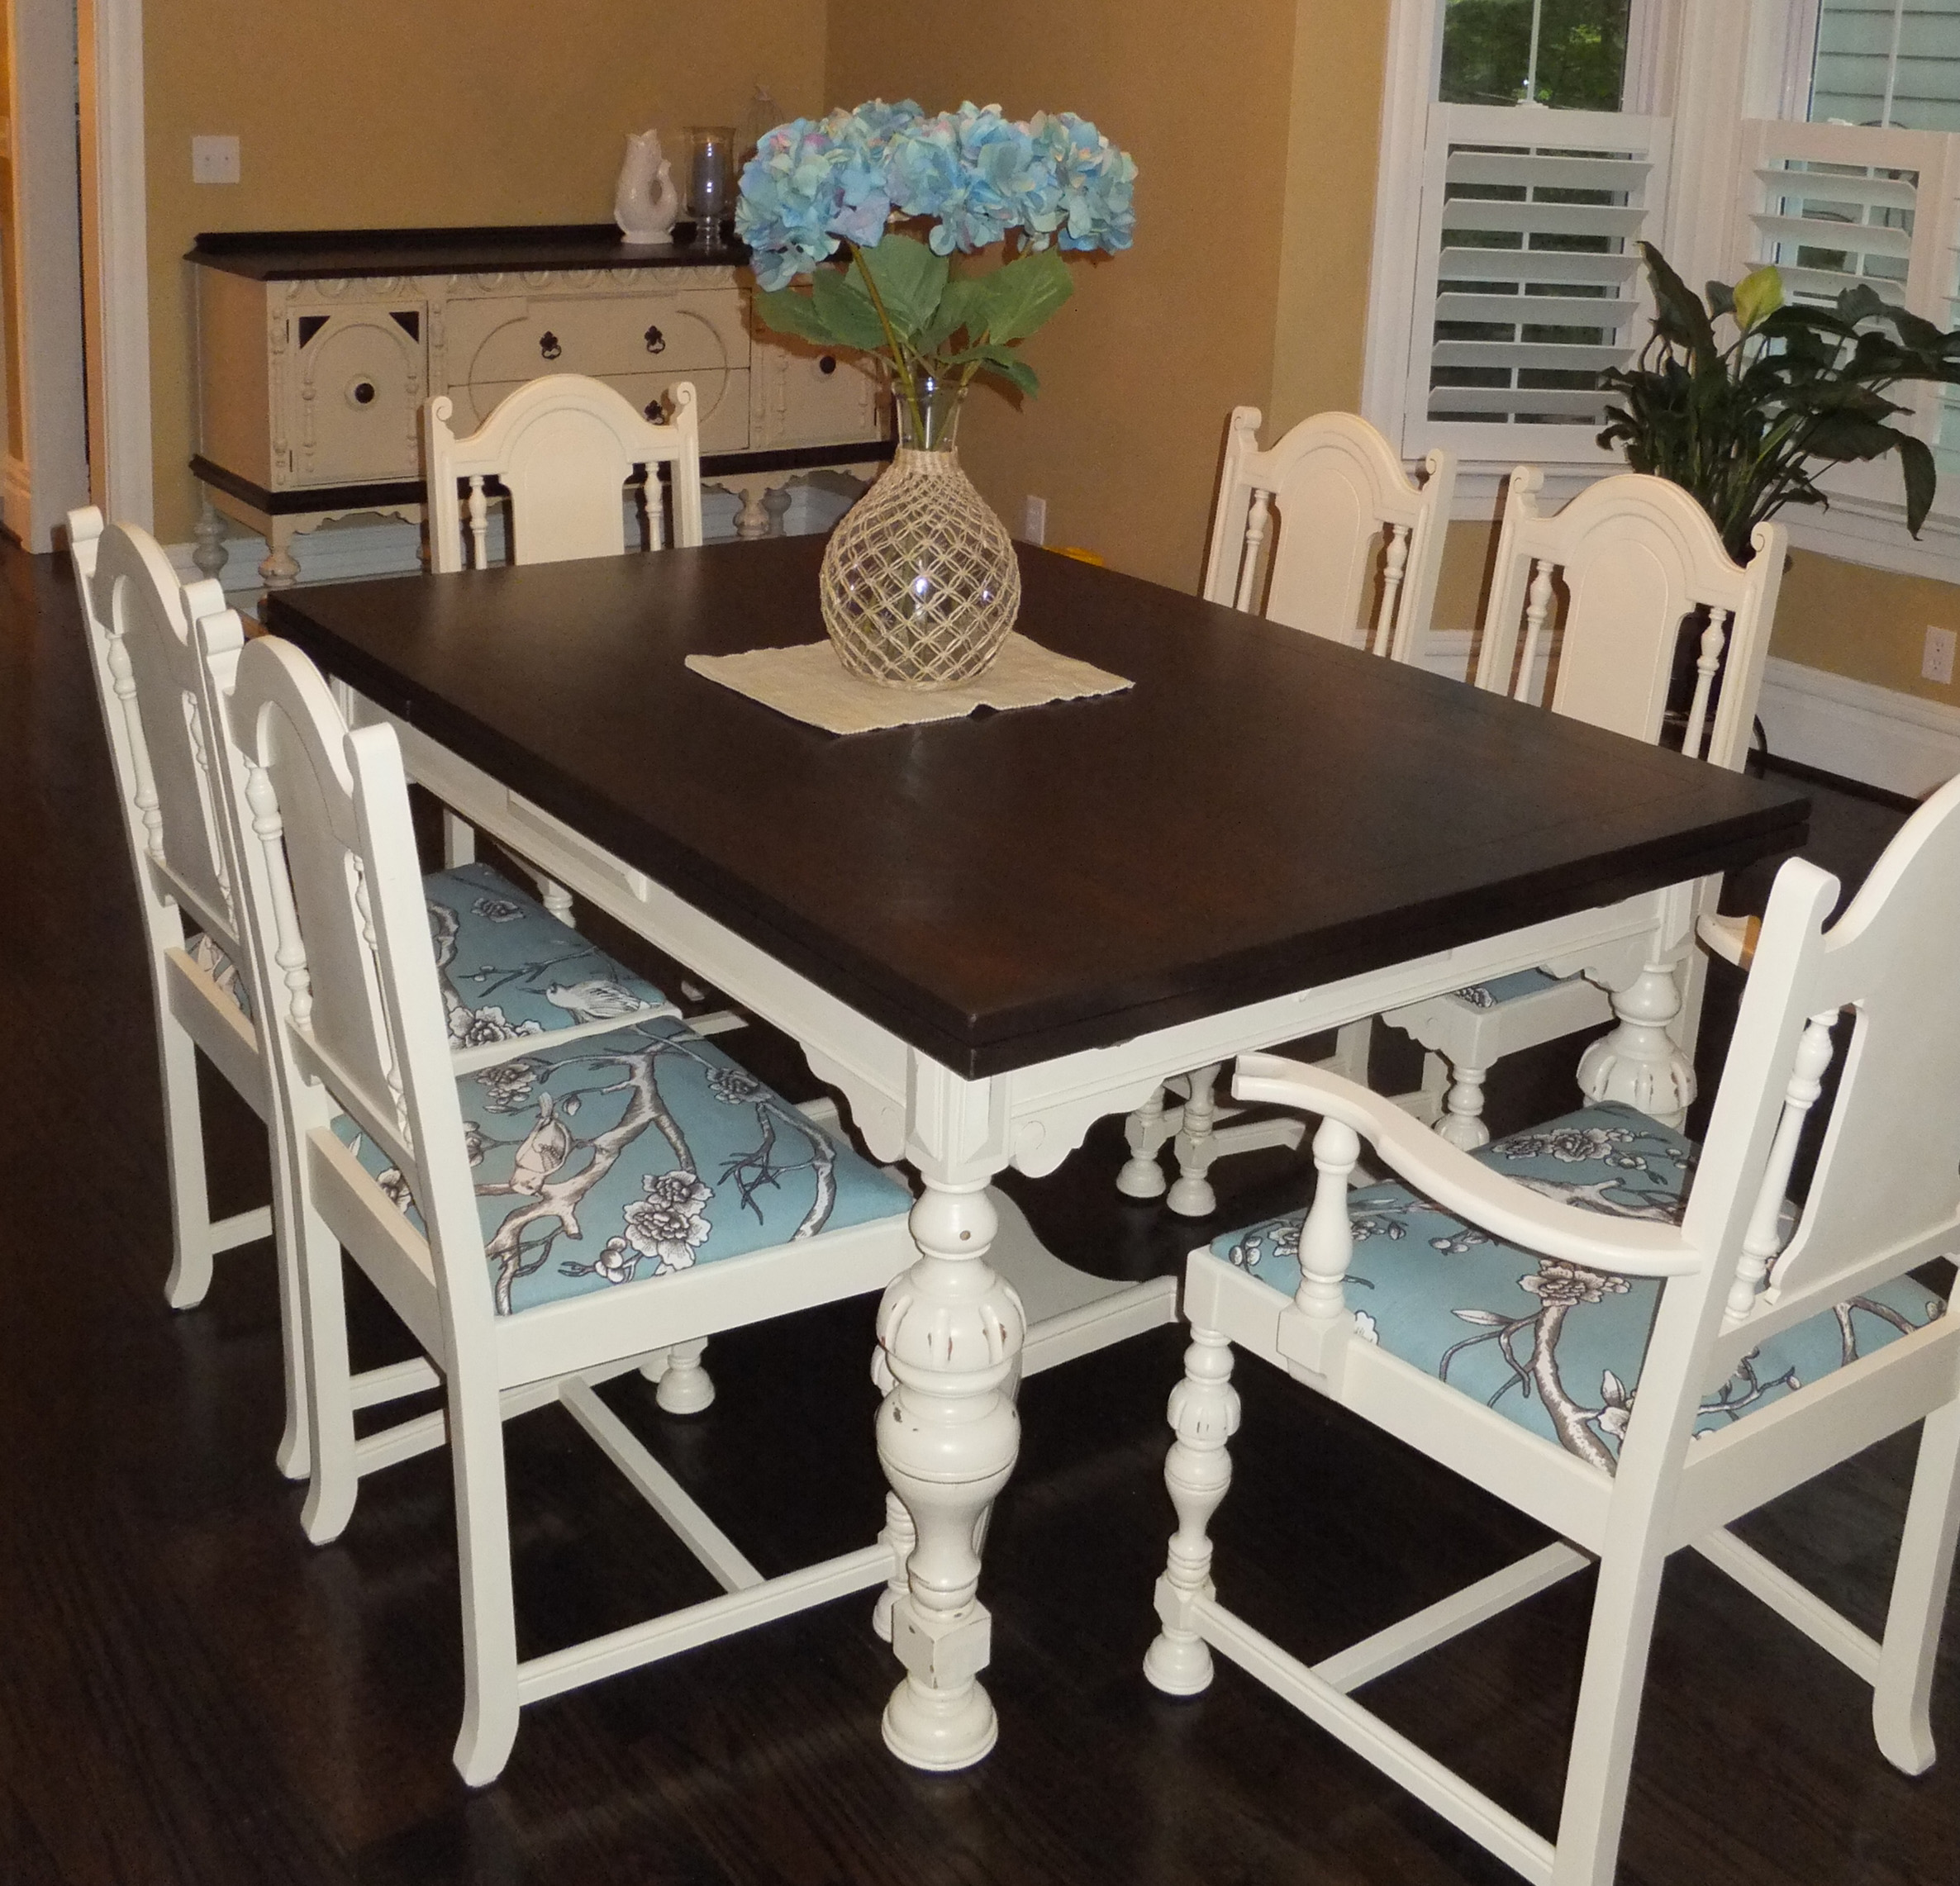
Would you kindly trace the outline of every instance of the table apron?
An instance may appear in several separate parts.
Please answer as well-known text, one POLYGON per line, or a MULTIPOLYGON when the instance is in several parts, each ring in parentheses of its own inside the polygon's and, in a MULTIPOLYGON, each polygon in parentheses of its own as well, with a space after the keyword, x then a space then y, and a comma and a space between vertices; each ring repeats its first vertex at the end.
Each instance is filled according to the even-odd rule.
POLYGON ((411 776, 472 824, 796 1039, 817 1076, 844 1092, 855 1124, 875 1157, 907 1160, 934 1184, 959 1189, 982 1184, 1010 1165, 1035 1177, 1055 1170, 1100 1117, 1140 1106, 1164 1078, 1524 969, 1552 963, 1563 973, 1582 969, 1612 987, 1625 986, 1648 957, 1677 952, 1695 887, 1670 886, 1415 958, 976 1081, 959 1076, 712 917, 416 729, 335 684, 350 722, 392 725, 411 776))

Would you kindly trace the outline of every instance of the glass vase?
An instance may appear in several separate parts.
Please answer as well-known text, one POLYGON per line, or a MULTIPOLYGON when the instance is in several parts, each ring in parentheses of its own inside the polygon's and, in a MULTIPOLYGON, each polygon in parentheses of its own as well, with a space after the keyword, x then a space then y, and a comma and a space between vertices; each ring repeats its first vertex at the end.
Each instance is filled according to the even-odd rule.
POLYGON ((1020 573, 1012 540, 962 470, 954 443, 965 387, 920 375, 911 389, 893 378, 899 439, 893 460, 835 530, 823 558, 819 587, 825 625, 846 669, 880 685, 916 690, 941 689, 971 680, 992 662, 1013 625, 1021 598, 1020 573))

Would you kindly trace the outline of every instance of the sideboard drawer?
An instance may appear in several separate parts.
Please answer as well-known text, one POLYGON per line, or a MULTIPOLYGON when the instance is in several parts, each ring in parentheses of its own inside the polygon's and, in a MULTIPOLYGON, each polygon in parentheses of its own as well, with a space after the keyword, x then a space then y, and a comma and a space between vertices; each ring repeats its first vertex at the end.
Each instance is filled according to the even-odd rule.
POLYGON ((508 304, 514 316, 488 332, 468 359, 451 359, 451 378, 468 382, 520 382, 551 373, 578 373, 604 378, 653 371, 669 373, 745 368, 749 363, 749 342, 739 292, 730 289, 662 295, 534 297, 508 304))
MULTIPOLYGON (((749 370, 743 369, 616 373, 598 376, 644 412, 677 382, 692 381, 697 390, 701 449, 705 453, 740 452, 749 449, 749 370)), ((459 431, 480 425, 500 402, 526 382, 479 382, 452 390, 456 408, 454 424, 459 431)))

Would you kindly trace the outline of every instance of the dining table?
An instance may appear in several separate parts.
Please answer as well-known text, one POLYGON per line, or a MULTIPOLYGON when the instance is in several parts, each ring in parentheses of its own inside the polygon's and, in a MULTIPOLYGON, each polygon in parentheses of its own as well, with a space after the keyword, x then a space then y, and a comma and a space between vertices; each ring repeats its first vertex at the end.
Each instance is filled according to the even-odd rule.
MULTIPOLYGON (((1541 964, 1623 989, 1686 947, 1694 884, 1803 843, 1809 805, 1790 782, 1750 778, 1162 586, 1023 544, 1020 633, 1132 683, 1104 696, 840 737, 787 718, 685 666, 685 658, 820 642, 819 539, 805 536, 556 563, 305 587, 268 595, 264 620, 326 670, 352 720, 393 724, 411 776, 473 824, 795 1039, 874 1157, 913 1169, 918 1261, 879 1304, 873 1361, 893 1572, 880 1613, 902 1672, 883 1722, 887 1744, 915 1767, 959 1769, 994 1746, 997 1717, 982 1684, 991 1622, 979 1595, 985 1513, 1008 1483, 1019 1443, 1015 1392, 1022 1375, 1175 1319, 1175 1279, 1112 1282, 1019 1238, 1007 1262, 994 1178, 1053 1172, 1100 1118, 1142 1106, 1168 1077, 1541 964)), ((1656 1033, 1651 1002, 1620 1026, 1656 1033)))

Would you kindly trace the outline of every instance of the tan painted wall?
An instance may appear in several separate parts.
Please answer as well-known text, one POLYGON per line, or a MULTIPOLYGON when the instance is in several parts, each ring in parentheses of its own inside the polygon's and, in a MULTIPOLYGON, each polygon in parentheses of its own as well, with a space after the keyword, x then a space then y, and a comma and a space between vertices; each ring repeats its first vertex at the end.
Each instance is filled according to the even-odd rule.
POLYGON ((1960 630, 1960 587, 1943 581, 1875 571, 1798 550, 1783 580, 1771 651, 1775 656, 1850 678, 1960 707, 1960 686, 1928 682, 1920 675, 1925 629, 1931 624, 1960 630))
POLYGON ((749 0, 733 9, 681 0, 478 0, 467 8, 388 0, 338 0, 331 8, 270 7, 262 0, 150 0, 145 11, 157 530, 166 541, 186 539, 195 515, 195 488, 184 467, 193 448, 188 269, 179 259, 202 229, 404 226, 539 221, 609 221, 624 132, 655 122, 666 135, 692 121, 740 123, 754 82, 762 78, 786 112, 822 107, 826 0, 749 0), (189 140, 195 132, 240 136, 242 183, 199 187, 189 182, 189 140))
MULTIPOLYGON (((1327 57, 1315 74, 1316 146, 1372 169, 1379 78, 1348 93, 1335 75, 1378 67, 1386 0, 1252 0, 1216 12, 1162 0, 1006 0, 978 9, 967 0, 830 0, 828 78, 832 104, 911 94, 932 110, 972 98, 1024 116, 1040 108, 1078 111, 1137 158, 1138 237, 1132 251, 1077 268, 1077 297, 1025 349, 1044 378, 1042 395, 1019 410, 988 390, 974 395, 961 433, 963 459, 997 511, 1016 528, 1025 494, 1049 499, 1048 541, 1091 547, 1120 568, 1187 589, 1196 587, 1226 415, 1235 403, 1271 404, 1287 199, 1312 194, 1287 158, 1296 12, 1327 57)), ((1288 396, 1353 403, 1368 243, 1365 207, 1352 254, 1337 246, 1321 259, 1332 302, 1292 344, 1307 354, 1327 336, 1321 366, 1290 378, 1288 396)))

